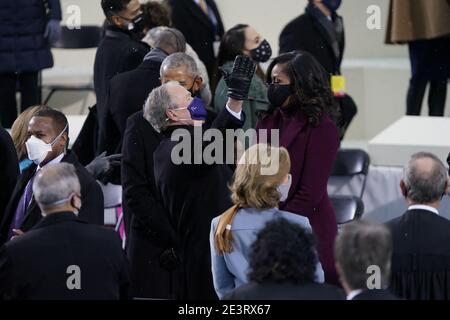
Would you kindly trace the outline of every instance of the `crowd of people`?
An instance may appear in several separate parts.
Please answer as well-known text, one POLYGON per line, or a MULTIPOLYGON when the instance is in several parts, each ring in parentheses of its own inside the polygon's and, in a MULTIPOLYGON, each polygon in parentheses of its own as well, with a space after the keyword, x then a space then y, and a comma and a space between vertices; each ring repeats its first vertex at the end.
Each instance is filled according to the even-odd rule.
MULTIPOLYGON (((0 127, 1 181, 0 218, 0 299, 304 299, 308 300, 449 299, 447 238, 450 234, 450 222, 438 215, 440 200, 448 193, 448 176, 444 164, 431 153, 416 153, 406 166, 400 188, 409 206, 408 211, 400 217, 383 225, 363 220, 348 223, 338 232, 335 212, 327 193, 327 185, 342 138, 356 111, 356 105, 348 94, 333 90, 331 77, 339 77, 344 48, 343 19, 337 13, 340 0, 309 0, 305 13, 286 25, 280 36, 280 55, 273 58, 270 43, 251 26, 242 23, 225 31, 218 9, 213 0, 149 2, 141 5, 138 0, 100 0, 105 17, 105 31, 95 57, 94 83, 97 100, 71 149, 69 141, 69 122, 61 111, 33 103, 14 120, 0 115, 4 126, 12 125, 11 134, 0 127), (104 196, 101 186, 109 183, 121 186, 126 237, 104 226, 104 196), (253 142, 241 144, 230 132, 239 132, 254 128, 253 142), (209 161, 202 156, 213 149, 216 161, 209 161), (186 150, 179 147, 186 140, 191 142, 186 150), (260 65, 271 60, 266 71, 260 65)), ((59 10, 54 0, 48 11, 59 10)))

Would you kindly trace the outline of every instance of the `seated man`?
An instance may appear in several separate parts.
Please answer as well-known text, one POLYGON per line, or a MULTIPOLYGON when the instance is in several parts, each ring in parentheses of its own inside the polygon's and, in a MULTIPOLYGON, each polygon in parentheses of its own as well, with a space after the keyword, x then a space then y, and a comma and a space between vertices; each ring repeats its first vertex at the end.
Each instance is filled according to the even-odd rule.
POLYGON ((49 164, 54 164, 62 162, 74 164, 81 187, 81 194, 83 198, 83 206, 80 210, 79 217, 86 222, 103 225, 104 221, 104 202, 102 190, 96 181, 86 169, 78 162, 77 158, 67 147, 69 143, 68 129, 68 121, 64 114, 54 109, 49 108, 38 112, 31 119, 28 126, 29 138, 26 143, 28 158, 34 162, 19 177, 4 214, 0 218, 0 244, 6 242, 15 234, 20 234, 29 230, 41 220, 42 215, 33 195, 32 184, 35 176, 42 168, 49 164))
POLYGON ((268 222, 258 234, 256 239, 251 248, 250 259, 250 272, 249 276, 250 282, 239 287, 226 296, 225 300, 344 300, 344 294, 338 289, 330 285, 315 283, 316 266, 318 262, 314 238, 312 233, 298 224, 283 218, 279 218, 268 222))
POLYGON ((335 246, 335 252, 337 268, 342 285, 347 294, 347 300, 393 300, 397 299, 386 289, 388 285, 390 273, 392 249, 392 237, 390 232, 385 226, 372 222, 362 220, 350 223, 344 226, 343 230, 338 236, 335 246), (372 270, 373 266, 378 267, 372 270))
POLYGON ((450 271, 450 221, 439 215, 439 208, 442 197, 448 193, 448 177, 446 169, 442 162, 433 154, 422 152, 413 155, 404 170, 404 176, 400 183, 400 187, 408 205, 408 210, 400 217, 387 222, 393 236, 393 248, 391 285, 391 291, 401 298, 419 300, 450 300, 450 283, 447 278, 450 271))
POLYGON ((102 227, 90 225, 78 220, 77 216, 83 201, 80 184, 75 167, 67 162, 46 166, 37 173, 33 183, 33 194, 44 218, 31 230, 7 243, 0 250, 0 299, 39 300, 45 299, 72 300, 128 298, 129 279, 126 259, 121 247, 121 241, 115 232, 102 227))

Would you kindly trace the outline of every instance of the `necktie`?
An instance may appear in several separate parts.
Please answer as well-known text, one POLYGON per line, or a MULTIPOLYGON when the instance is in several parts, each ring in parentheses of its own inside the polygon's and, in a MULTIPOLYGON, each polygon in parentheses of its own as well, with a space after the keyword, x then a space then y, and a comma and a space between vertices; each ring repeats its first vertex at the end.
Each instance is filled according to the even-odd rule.
POLYGON ((198 0, 198 4, 199 6, 205 14, 205 15, 209 16, 208 7, 205 0, 198 0))
POLYGON ((31 202, 33 196, 32 187, 35 176, 35 174, 33 174, 33 175, 28 182, 20 199, 9 230, 8 239, 9 239, 14 235, 12 230, 15 229, 19 229, 21 226, 26 213, 28 207, 31 202))

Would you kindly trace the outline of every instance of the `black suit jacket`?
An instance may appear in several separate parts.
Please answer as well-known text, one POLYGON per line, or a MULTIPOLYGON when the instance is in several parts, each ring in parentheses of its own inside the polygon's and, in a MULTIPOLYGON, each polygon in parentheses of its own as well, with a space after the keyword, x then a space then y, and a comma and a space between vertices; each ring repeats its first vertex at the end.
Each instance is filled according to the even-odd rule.
MULTIPOLYGON (((171 223, 176 232, 179 241, 178 252, 182 265, 177 269, 177 279, 176 284, 177 298, 186 299, 208 299, 217 298, 212 283, 211 262, 209 242, 209 236, 211 220, 222 213, 231 206, 231 201, 228 187, 232 174, 230 167, 225 164, 186 164, 176 165, 171 158, 172 150, 178 145, 178 141, 171 141, 171 134, 178 129, 185 129, 187 134, 190 134, 194 146, 194 129, 190 126, 173 126, 164 131, 162 140, 153 155, 154 159, 154 172, 157 190, 157 194, 160 198, 164 208, 168 214, 171 223)), ((241 128, 244 122, 234 117, 224 108, 213 122, 211 127, 222 130, 241 128)))
POLYGON ((161 84, 160 79, 160 71, 161 61, 145 60, 135 69, 118 75, 111 79, 107 101, 105 105, 105 114, 99 135, 99 139, 98 154, 106 150, 108 154, 119 153, 121 149, 122 141, 126 126, 128 117, 141 110, 150 92, 161 84))
MULTIPOLYGON (((75 154, 69 150, 62 160, 62 162, 70 163, 74 165, 81 185, 81 190, 82 206, 79 213, 80 219, 93 224, 104 225, 104 202, 102 190, 96 181, 83 166, 79 163, 75 154)), ((17 182, 15 188, 11 197, 4 215, 1 217, 0 234, 0 243, 6 243, 9 229, 20 199, 28 182, 33 175, 37 166, 33 164, 22 173, 17 182)), ((42 219, 41 211, 33 197, 25 215, 24 220, 20 229, 25 232, 29 230, 34 226, 42 219)))
POLYGON ((387 222, 393 237, 393 249, 390 291, 400 298, 416 300, 431 300, 450 299, 450 221, 445 218, 427 210, 409 210, 400 217, 387 222))
POLYGON ((337 58, 332 48, 331 41, 324 29, 316 19, 308 13, 304 13, 287 24, 282 31, 279 38, 280 54, 296 50, 300 50, 308 52, 313 55, 329 74, 340 74, 340 67, 343 57, 345 45, 345 39, 339 44, 340 54, 337 58))
POLYGON ((71 212, 49 214, 31 230, 24 235, 4 245, 0 250, 0 299, 38 300, 45 299, 69 300, 116 299, 129 297, 129 282, 127 262, 121 246, 121 241, 118 235, 112 230, 97 226, 89 225, 81 221, 71 212), (76 271, 71 270, 69 266, 76 266, 79 270, 81 289, 69 289, 68 284, 75 284, 76 271))
POLYGON ((153 154, 160 142, 161 137, 143 117, 144 112, 140 111, 129 117, 124 137, 122 151, 122 163, 123 207, 127 232, 127 254, 130 260, 133 295, 137 297, 156 298, 171 298, 169 282, 170 274, 159 265, 159 255, 166 249, 175 246, 176 240, 175 233, 168 219, 168 215, 157 197, 157 190, 153 172, 153 154))
MULTIPOLYGON (((132 38, 130 33, 114 26, 108 26, 104 37, 100 43, 96 53, 94 65, 94 84, 97 101, 97 113, 99 128, 98 130, 101 131, 102 122, 105 115, 105 104, 107 100, 108 87, 111 79, 116 75, 134 69, 142 63, 144 57, 150 48, 145 44, 132 38)), ((98 146, 98 141, 95 142, 98 146)))
POLYGON ((311 283, 300 285, 289 283, 282 283, 266 282, 262 283, 250 282, 235 289, 224 298, 226 300, 345 300, 345 295, 341 290, 333 286, 325 284, 311 283))
POLYGON ((392 293, 387 290, 382 290, 374 289, 372 290, 365 290, 359 294, 355 296, 352 300, 398 300, 392 293))
POLYGON ((211 80, 215 63, 215 59, 213 45, 216 35, 221 38, 224 33, 224 28, 221 17, 214 0, 206 0, 206 2, 213 11, 218 23, 217 28, 214 27, 211 21, 194 1, 195 0, 172 0, 170 1, 172 8, 172 20, 175 28, 181 31, 185 37, 187 43, 189 43, 207 68, 211 80))
POLYGON ((3 216, 7 205, 15 186, 19 173, 19 166, 16 151, 12 140, 10 135, 4 128, 0 127, 0 164, 1 162, 0 171, 0 184, 1 188, 0 197, 0 217, 3 216))

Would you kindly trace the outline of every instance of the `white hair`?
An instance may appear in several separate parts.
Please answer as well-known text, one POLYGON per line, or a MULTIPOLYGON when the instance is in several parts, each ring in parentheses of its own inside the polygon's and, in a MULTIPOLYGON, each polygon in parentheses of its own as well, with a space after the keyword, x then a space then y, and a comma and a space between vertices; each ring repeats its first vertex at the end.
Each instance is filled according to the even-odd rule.
POLYGON ((78 177, 74 165, 67 163, 59 163, 57 164, 50 164, 43 167, 37 174, 34 180, 32 188, 33 188, 33 193, 36 201, 41 208, 52 206, 59 203, 63 204, 65 200, 69 201, 72 194, 80 194, 80 189, 81 189, 78 177))
POLYGON ((187 74, 194 78, 200 76, 200 74, 195 61, 191 56, 185 53, 181 52, 177 52, 172 54, 165 58, 161 65, 160 70, 160 75, 163 76, 163 69, 174 69, 182 67, 186 67, 187 74))
POLYGON ((168 92, 168 88, 172 86, 180 86, 178 82, 174 81, 170 81, 152 90, 145 103, 143 113, 144 113, 144 117, 152 126, 157 132, 160 132, 167 127, 168 121, 166 111, 170 109, 176 109, 177 105, 172 97, 168 92))

